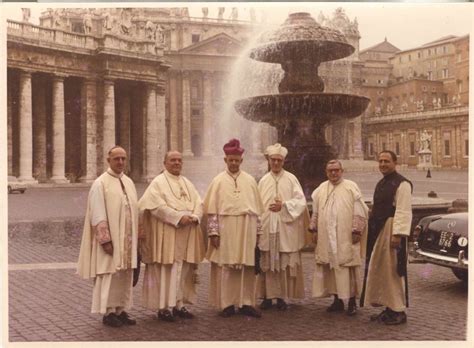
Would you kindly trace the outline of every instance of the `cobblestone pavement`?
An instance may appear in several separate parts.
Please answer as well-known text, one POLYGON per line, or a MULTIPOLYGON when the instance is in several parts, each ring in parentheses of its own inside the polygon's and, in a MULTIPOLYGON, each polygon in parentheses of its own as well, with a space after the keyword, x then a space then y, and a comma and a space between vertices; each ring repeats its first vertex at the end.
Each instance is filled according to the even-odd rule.
POLYGON ((103 326, 100 315, 90 315, 92 283, 81 279, 75 273, 74 263, 77 259, 79 246, 76 239, 69 246, 47 244, 13 237, 9 242, 9 323, 9 342, 82 341, 287 341, 385 340, 466 340, 467 287, 455 278, 449 269, 429 265, 409 264, 409 273, 411 306, 408 310, 408 324, 392 327, 369 322, 369 316, 379 311, 369 307, 361 309, 355 317, 349 317, 344 314, 328 314, 324 309, 331 303, 331 299, 310 299, 310 290, 313 267, 313 256, 310 252, 303 255, 305 278, 306 296, 304 300, 290 302, 289 308, 285 313, 272 309, 264 312, 260 320, 239 315, 225 319, 218 316, 216 311, 207 306, 207 293, 209 278, 209 264, 202 264, 200 268, 197 304, 189 307, 197 317, 192 320, 181 320, 175 323, 168 323, 158 320, 155 313, 140 306, 142 279, 134 290, 134 306, 129 313, 137 319, 137 325, 118 329, 103 326))

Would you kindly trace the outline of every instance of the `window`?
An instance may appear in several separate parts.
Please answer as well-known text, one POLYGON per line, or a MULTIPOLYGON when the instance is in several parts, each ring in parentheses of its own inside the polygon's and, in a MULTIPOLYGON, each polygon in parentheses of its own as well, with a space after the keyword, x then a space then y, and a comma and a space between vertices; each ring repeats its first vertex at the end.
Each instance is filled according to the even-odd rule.
POLYGON ((373 156, 374 154, 374 150, 373 143, 369 143, 368 146, 369 144, 369 150, 368 148, 369 156, 373 156))
POLYGON ((447 68, 444 68, 442 71, 442 78, 448 78, 449 76, 449 72, 447 68))
POLYGON ((449 157, 450 155, 450 141, 448 140, 444 140, 444 156, 449 157))
POLYGON ((383 84, 384 82, 384 80, 380 79, 378 80, 377 81, 378 84, 383 84))
POLYGON ((384 92, 380 90, 376 92, 378 93, 377 94, 380 96, 384 94, 384 92))
POLYGON ((411 61, 411 55, 409 53, 408 58, 408 60, 411 61))
POLYGON ((422 53, 420 52, 418 52, 417 55, 419 59, 422 58, 422 53))
POLYGON ((431 56, 431 49, 429 49, 428 52, 428 56, 431 56))
POLYGON ((450 150, 450 146, 451 134, 450 132, 445 132, 443 136, 444 142, 444 156, 447 157, 451 156, 450 150))
POLYGON ((433 80, 433 72, 432 71, 428 71, 428 80, 433 80))
POLYGON ((467 139, 465 139, 464 144, 465 149, 464 150, 466 158, 468 155, 469 157, 469 140, 467 139))
POLYGON ((457 56, 457 60, 458 64, 460 61, 461 63, 462 57, 461 53, 458 53, 457 56))
POLYGON ((400 146, 399 142, 396 142, 395 145, 395 152, 397 156, 400 156, 400 146))
POLYGON ((192 34, 192 43, 196 43, 200 41, 200 34, 192 34))
POLYGON ((422 86, 422 91, 425 92, 427 91, 427 86, 422 86))
POLYGON ((457 84, 458 88, 458 93, 462 93, 463 81, 461 80, 460 82, 459 80, 457 84))
POLYGON ((194 80, 193 80, 191 84, 191 99, 194 100, 198 99, 199 88, 198 85, 198 81, 194 80))
POLYGON ((410 141, 410 156, 415 156, 415 143, 414 141, 410 141))
POLYGON ((445 46, 443 46, 443 54, 449 53, 448 52, 448 48, 445 46))
POLYGON ((402 57, 400 55, 399 59, 399 63, 403 62, 402 61, 402 57))

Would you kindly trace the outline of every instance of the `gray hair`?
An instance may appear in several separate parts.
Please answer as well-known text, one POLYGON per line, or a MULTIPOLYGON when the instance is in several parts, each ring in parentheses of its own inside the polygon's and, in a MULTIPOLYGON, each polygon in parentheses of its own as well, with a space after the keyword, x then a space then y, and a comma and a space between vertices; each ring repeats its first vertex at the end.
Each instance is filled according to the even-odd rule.
POLYGON ((341 161, 337 159, 332 159, 330 160, 326 163, 325 169, 326 167, 326 170, 328 166, 332 164, 339 164, 340 168, 342 169, 340 170, 344 170, 343 165, 341 161))

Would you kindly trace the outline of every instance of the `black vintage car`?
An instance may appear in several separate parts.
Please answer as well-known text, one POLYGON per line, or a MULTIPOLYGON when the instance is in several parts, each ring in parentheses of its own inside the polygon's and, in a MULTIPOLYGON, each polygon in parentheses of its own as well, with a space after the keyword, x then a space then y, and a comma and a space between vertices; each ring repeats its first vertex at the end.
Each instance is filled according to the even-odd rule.
POLYGON ((467 282, 468 278, 468 212, 429 216, 422 218, 414 229, 413 238, 414 243, 411 252, 411 263, 429 263, 451 268, 455 276, 459 279, 467 282))

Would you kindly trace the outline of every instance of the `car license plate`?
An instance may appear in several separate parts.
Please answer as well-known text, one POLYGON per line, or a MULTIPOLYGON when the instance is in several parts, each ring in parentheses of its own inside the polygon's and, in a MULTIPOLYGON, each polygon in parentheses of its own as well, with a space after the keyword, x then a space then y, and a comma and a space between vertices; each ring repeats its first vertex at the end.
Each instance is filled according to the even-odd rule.
POLYGON ((454 233, 452 232, 442 231, 440 235, 439 242, 439 246, 443 248, 450 248, 452 244, 454 233))

